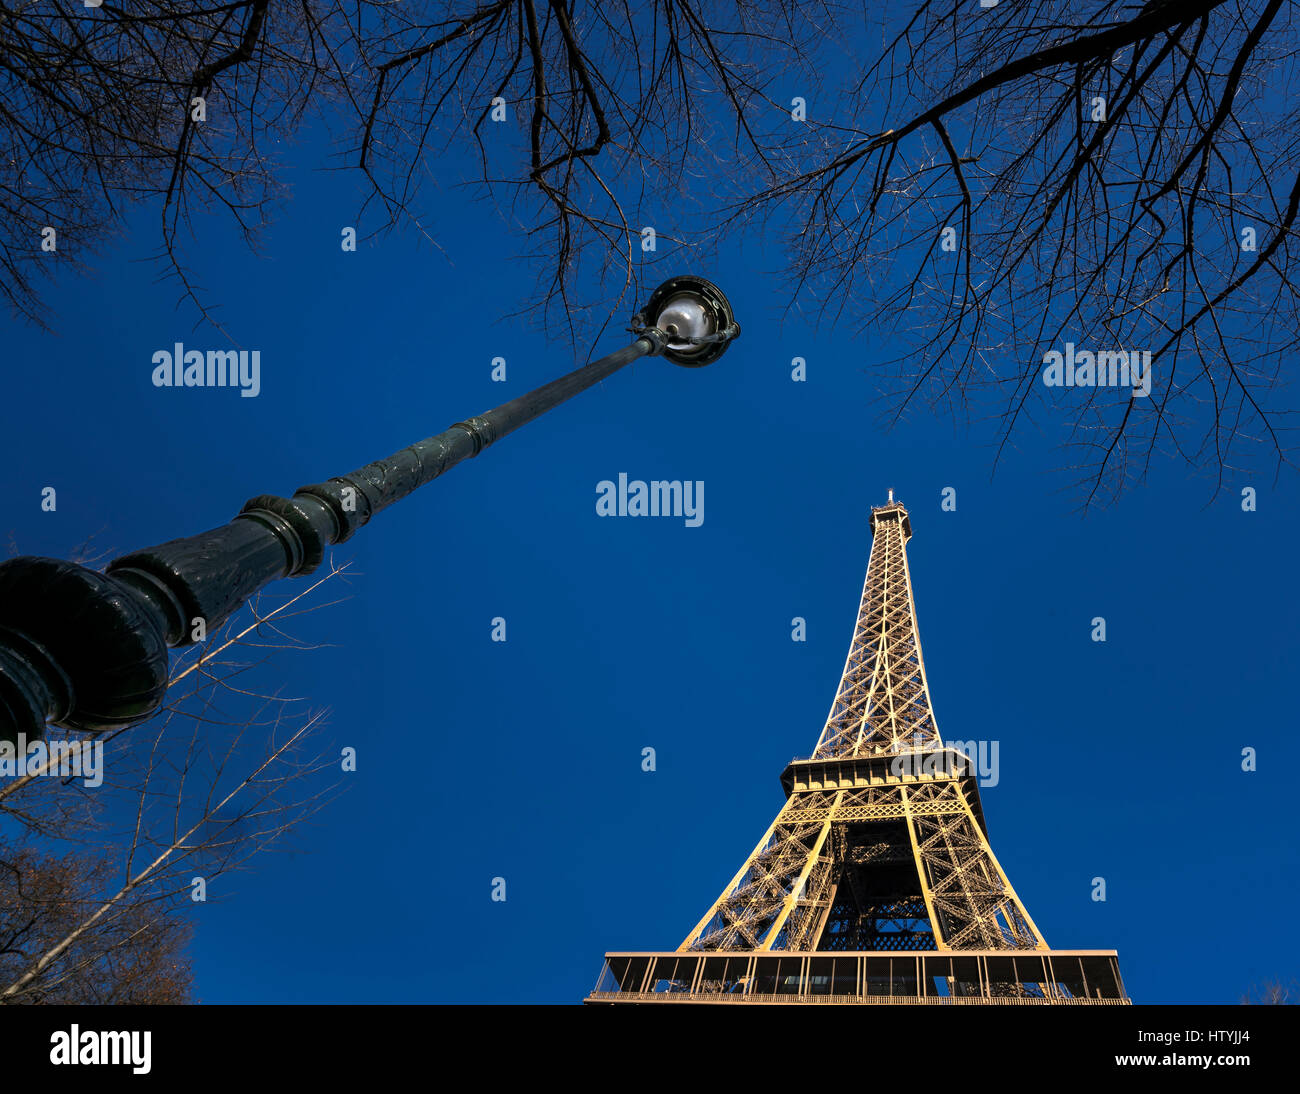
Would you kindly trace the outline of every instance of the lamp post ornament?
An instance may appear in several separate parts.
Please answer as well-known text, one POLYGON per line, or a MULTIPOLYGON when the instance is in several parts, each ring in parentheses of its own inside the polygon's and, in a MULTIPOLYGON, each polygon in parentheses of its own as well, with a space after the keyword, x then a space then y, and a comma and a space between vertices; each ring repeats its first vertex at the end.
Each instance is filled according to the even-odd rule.
POLYGON ((0 563, 0 740, 36 739, 48 723, 76 730, 99 731, 128 725, 149 716, 162 705, 169 681, 169 648, 191 645, 197 633, 209 633, 276 578, 308 575, 322 562, 326 547, 346 541, 376 514, 523 425, 643 356, 659 356, 684 367, 703 367, 718 359, 741 332, 725 295, 706 279, 682 275, 659 285, 629 328, 637 338, 629 345, 537 389, 344 476, 300 488, 289 498, 263 494, 248 501, 232 521, 215 529, 126 554, 111 561, 103 573, 65 560, 21 556, 0 563))

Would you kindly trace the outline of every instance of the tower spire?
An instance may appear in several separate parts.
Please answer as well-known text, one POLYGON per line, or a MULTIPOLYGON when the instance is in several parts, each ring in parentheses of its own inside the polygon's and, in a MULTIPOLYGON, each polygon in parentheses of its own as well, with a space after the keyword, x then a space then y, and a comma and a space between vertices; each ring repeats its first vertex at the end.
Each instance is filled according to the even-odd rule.
POLYGON ((813 756, 820 757, 898 753, 941 746, 925 675, 906 554, 906 543, 911 537, 910 518, 902 504, 894 501, 891 488, 887 505, 871 509, 873 541, 854 633, 834 701, 813 756))

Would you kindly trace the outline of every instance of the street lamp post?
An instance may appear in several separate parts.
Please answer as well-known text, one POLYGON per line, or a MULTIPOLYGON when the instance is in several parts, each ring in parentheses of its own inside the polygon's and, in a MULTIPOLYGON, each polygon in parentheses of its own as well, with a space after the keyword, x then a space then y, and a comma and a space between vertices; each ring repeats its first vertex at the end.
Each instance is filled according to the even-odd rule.
POLYGON ((0 739, 40 737, 47 722, 76 730, 97 731, 128 725, 152 714, 162 704, 169 680, 168 648, 191 645, 197 632, 211 632, 265 585, 279 578, 309 574, 322 562, 326 547, 347 540, 374 515, 516 429, 643 356, 660 356, 685 367, 705 366, 720 357, 741 331, 726 297, 707 280, 683 276, 664 282, 633 321, 634 343, 509 402, 348 474, 299 489, 290 499, 265 494, 249 500, 233 520, 219 528, 116 557, 102 573, 65 560, 21 556, 0 564, 0 739))

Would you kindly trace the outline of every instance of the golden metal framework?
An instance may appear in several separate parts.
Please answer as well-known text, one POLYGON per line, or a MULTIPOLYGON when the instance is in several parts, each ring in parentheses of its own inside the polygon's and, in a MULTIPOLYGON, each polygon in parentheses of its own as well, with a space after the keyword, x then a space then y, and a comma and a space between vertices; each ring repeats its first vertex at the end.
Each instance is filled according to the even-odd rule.
POLYGON ((926 754, 943 751, 925 675, 906 554, 911 518, 892 500, 871 512, 873 542, 855 630, 837 692, 813 756, 817 761, 883 757, 898 760, 831 790, 824 783, 796 788, 753 853, 679 949, 730 950, 1048 948, 995 857, 971 801, 979 802, 976 779, 956 774, 957 763, 941 765, 949 774, 935 781, 918 780, 912 771, 925 768, 926 754), (866 926, 876 945, 817 945, 826 936, 862 934, 848 920, 856 909, 858 919, 874 914, 875 922, 866 926), (886 868, 891 876, 885 884, 871 884, 886 868))
MULTIPOLYGON (((902 951, 1033 952, 1044 955, 1042 962, 1017 963, 951 967, 952 976, 927 978, 921 963, 907 990, 884 992, 889 1002, 975 997, 1032 1001, 1126 1001, 1113 951, 1051 951, 1005 874, 988 840, 975 773, 964 752, 945 746, 938 730, 926 680, 906 552, 911 518, 890 490, 888 504, 871 508, 872 547, 852 641, 834 701, 811 759, 793 761, 782 775, 787 801, 736 875, 676 951, 676 955, 805 954, 804 972, 738 976, 725 991, 727 1001, 773 1001, 754 984, 779 982, 782 1000, 836 1001, 813 983, 853 980, 812 970, 836 954, 869 957, 875 962, 902 951)), ((641 1001, 720 993, 697 985, 721 982, 688 962, 691 972, 655 979, 652 970, 676 966, 667 954, 620 955, 619 976, 611 953, 594 1001, 641 1001)), ((859 970, 851 1001, 876 1001, 879 994, 863 990, 871 978, 859 970)))

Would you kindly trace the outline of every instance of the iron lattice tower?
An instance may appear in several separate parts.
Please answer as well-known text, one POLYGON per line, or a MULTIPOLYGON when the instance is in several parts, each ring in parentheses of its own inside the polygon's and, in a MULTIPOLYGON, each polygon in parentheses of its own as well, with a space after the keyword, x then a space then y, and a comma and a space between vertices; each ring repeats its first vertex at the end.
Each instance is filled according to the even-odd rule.
POLYGON ((791 762, 781 778, 788 799, 751 854, 698 924, 673 954, 611 954, 591 1002, 648 1001, 887 1001, 1127 1002, 1113 951, 1051 951, 991 850, 979 797, 978 774, 964 747, 944 745, 936 724, 920 644, 905 545, 912 535, 909 515, 890 490, 888 503, 871 509, 872 546, 853 637, 831 710, 811 758, 791 762))

